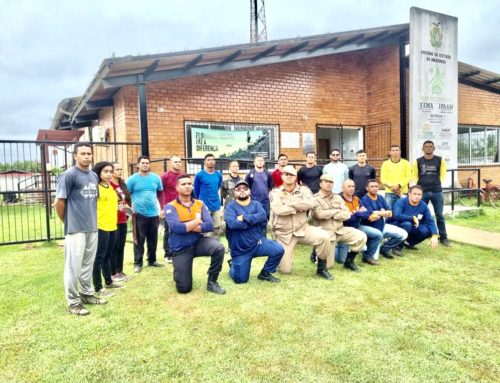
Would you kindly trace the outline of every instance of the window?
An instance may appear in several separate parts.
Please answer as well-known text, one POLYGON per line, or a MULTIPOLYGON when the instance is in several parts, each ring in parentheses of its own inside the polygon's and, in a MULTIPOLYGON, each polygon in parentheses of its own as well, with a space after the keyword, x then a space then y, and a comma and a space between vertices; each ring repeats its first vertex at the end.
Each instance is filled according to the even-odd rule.
POLYGON ((465 165, 495 164, 500 162, 499 159, 500 128, 496 127, 471 125, 460 125, 458 128, 458 165, 465 165))

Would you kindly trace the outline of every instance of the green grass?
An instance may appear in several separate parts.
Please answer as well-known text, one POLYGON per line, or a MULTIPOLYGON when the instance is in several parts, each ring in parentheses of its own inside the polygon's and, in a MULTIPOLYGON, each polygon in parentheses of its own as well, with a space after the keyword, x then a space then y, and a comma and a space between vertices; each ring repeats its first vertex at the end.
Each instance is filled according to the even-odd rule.
POLYGON ((462 213, 457 217, 451 218, 447 218, 447 222, 454 225, 464 226, 486 231, 493 232, 500 232, 500 209, 496 209, 492 207, 488 207, 482 206, 478 214, 475 210, 473 214, 462 213))
MULTIPOLYGON (((406 257, 383 261, 380 267, 363 267, 362 273, 356 274, 335 266, 333 283, 314 277, 315 268, 308 260, 309 248, 299 247, 296 253, 293 275, 282 276, 281 284, 268 284, 255 279, 263 262, 255 259, 250 283, 237 286, 228 279, 226 264, 219 281, 228 293, 221 297, 205 291, 208 258, 196 259, 194 270, 195 280, 193 293, 179 296, 174 290, 171 266, 162 269, 146 268, 113 297, 107 306, 90 307, 92 314, 87 317, 70 316, 66 311, 62 281, 63 267, 63 248, 52 244, 0 247, 1 276, 0 281, 0 382, 359 382, 495 382, 500 374, 500 275, 497 252, 455 244, 432 253, 422 244, 418 252, 407 251, 406 257)), ((131 274, 132 260, 128 253, 125 271, 131 274)))

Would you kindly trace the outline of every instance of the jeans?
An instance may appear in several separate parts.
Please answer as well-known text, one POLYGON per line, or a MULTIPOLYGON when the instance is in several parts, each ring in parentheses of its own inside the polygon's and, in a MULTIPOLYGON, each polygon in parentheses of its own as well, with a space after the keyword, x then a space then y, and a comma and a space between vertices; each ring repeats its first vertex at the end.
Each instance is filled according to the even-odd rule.
MULTIPOLYGON (((382 239, 383 235, 379 230, 369 226, 364 225, 360 225, 357 229, 365 233, 368 239, 366 245, 366 249, 363 253, 363 259, 367 260, 370 259, 378 259, 378 255, 380 243, 382 239)), ((334 256, 336 261, 339 263, 344 263, 350 246, 344 243, 337 243, 334 256)))
POLYGON ((391 209, 394 206, 395 202, 401 198, 401 197, 394 193, 390 192, 385 192, 385 199, 391 209))
POLYGON ((164 233, 163 242, 164 256, 165 258, 170 257, 171 257, 171 253, 169 249, 168 241, 169 237, 169 229, 167 220, 165 218, 164 223, 164 233))
POLYGON ((100 291, 103 287, 102 283, 101 272, 106 284, 112 284, 111 273, 111 260, 115 245, 116 230, 114 231, 105 231, 98 229, 98 240, 97 249, 92 276, 93 278, 94 288, 96 292, 100 291))
POLYGON ((409 245, 414 246, 419 243, 432 236, 432 232, 428 228, 428 227, 423 225, 419 225, 417 229, 412 223, 408 222, 403 222, 398 225, 408 233, 407 241, 409 245))
POLYGON ((267 235, 267 224, 269 220, 270 216, 270 201, 268 200, 264 201, 258 201, 261 205, 266 213, 266 218, 267 218, 266 222, 262 224, 261 231, 261 232, 265 238, 267 235))
POLYGON ((264 265, 262 270, 272 273, 276 272, 279 263, 285 251, 283 247, 275 241, 269 240, 265 238, 261 238, 252 251, 242 255, 234 256, 232 258, 231 266, 229 272, 230 277, 234 280, 235 283, 245 283, 248 281, 249 277, 252 259, 256 257, 268 257, 264 265))
POLYGON ((217 239, 209 237, 200 237, 198 241, 193 245, 182 250, 178 251, 172 253, 172 259, 174 270, 174 280, 176 284, 176 288, 179 293, 189 293, 192 289, 192 271, 193 261, 195 257, 208 256, 211 258, 208 274, 216 280, 221 270, 225 251, 224 247, 217 239))
POLYGON ((438 230, 440 239, 441 240, 447 239, 447 236, 444 216, 443 211, 444 200, 442 192, 424 192, 422 199, 427 205, 432 202, 433 207, 437 223, 438 230))
POLYGON ((128 223, 122 223, 118 224, 118 228, 116 232, 115 247, 113 256, 111 260, 111 271, 112 275, 118 273, 123 273, 124 254, 124 250, 125 246, 128 227, 128 223))
POLYGON ((143 263, 144 247, 145 242, 147 241, 148 258, 148 262, 150 265, 156 262, 156 255, 158 235, 159 216, 151 217, 147 217, 137 214, 136 219, 137 244, 134 244, 134 265, 142 267, 143 263))
POLYGON ((385 224, 383 231, 383 237, 385 241, 381 248, 380 252, 384 254, 388 254, 391 250, 395 248, 399 248, 408 237, 408 233, 400 227, 390 224, 385 224))

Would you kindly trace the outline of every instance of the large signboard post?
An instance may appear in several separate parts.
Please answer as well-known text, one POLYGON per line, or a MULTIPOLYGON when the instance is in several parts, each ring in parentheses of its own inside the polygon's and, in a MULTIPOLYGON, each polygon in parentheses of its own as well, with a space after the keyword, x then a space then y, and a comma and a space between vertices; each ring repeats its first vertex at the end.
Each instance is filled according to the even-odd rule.
POLYGON ((457 32, 458 18, 417 8, 413 6, 410 11, 410 102, 410 158, 412 162, 423 154, 421 150, 424 141, 431 140, 435 143, 436 149, 435 154, 445 158, 448 169, 457 168, 458 81, 457 32))

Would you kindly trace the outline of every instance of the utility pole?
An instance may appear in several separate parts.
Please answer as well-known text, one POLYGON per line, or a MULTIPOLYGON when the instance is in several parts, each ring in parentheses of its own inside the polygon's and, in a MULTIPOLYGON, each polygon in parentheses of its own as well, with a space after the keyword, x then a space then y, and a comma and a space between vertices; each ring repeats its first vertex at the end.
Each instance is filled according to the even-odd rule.
POLYGON ((267 34, 265 14, 265 9, 264 0, 250 0, 250 43, 255 44, 267 41, 267 34))

